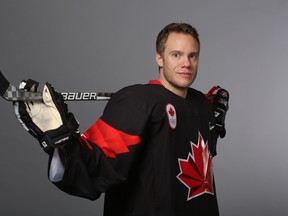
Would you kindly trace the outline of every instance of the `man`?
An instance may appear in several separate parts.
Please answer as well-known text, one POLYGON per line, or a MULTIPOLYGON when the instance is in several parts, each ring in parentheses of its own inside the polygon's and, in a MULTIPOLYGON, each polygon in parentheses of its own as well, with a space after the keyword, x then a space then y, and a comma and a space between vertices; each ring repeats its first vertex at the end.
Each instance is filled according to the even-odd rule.
MULTIPOLYGON (((135 85, 124 88, 116 93, 109 101, 102 116, 84 133, 80 137, 77 130, 79 125, 59 94, 47 82, 43 91, 44 102, 25 103, 15 103, 15 110, 20 121, 40 142, 45 151, 50 155, 49 166, 49 179, 59 188, 69 194, 95 200, 103 193, 105 193, 104 215, 143 216, 163 216, 195 215, 212 216, 219 215, 213 172, 212 160, 216 153, 216 145, 218 136, 225 137, 225 115, 228 108, 228 92, 219 87, 212 88, 208 94, 212 107, 206 96, 200 92, 189 87, 196 79, 200 48, 200 43, 196 29, 185 23, 171 23, 161 30, 156 40, 156 61, 159 67, 159 79, 144 85, 135 85)), ((36 90, 38 84, 34 81, 29 80, 22 83, 24 88, 28 90, 36 90)))

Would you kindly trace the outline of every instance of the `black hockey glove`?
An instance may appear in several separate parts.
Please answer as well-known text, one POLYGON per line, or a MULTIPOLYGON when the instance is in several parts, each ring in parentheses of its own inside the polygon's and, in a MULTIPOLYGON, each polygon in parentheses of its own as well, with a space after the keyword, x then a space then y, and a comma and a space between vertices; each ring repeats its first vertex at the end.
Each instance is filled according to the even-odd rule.
MULTIPOLYGON (((63 99, 62 95, 54 90, 54 88, 47 82, 43 90, 43 101, 19 102, 14 102, 14 110, 17 117, 23 127, 39 141, 41 146, 44 150, 48 154, 52 153, 54 148, 66 145, 75 137, 79 136, 79 132, 78 130, 79 125, 73 114, 68 111, 67 105, 63 99)), ((38 83, 33 80, 26 81, 22 81, 19 88, 24 89, 28 91, 37 91, 38 83)))
POLYGON ((224 89, 219 86, 213 86, 206 95, 212 106, 215 118, 215 128, 217 132, 221 138, 225 137, 226 133, 225 122, 226 114, 229 108, 229 95, 228 91, 224 89))

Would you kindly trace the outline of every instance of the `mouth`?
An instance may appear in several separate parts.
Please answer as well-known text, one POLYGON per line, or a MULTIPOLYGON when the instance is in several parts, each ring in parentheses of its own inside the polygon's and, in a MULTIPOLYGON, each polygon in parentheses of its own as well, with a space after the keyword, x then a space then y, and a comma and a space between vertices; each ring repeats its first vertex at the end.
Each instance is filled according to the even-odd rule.
POLYGON ((191 77, 192 75, 192 73, 188 72, 178 72, 179 75, 185 77, 191 77))

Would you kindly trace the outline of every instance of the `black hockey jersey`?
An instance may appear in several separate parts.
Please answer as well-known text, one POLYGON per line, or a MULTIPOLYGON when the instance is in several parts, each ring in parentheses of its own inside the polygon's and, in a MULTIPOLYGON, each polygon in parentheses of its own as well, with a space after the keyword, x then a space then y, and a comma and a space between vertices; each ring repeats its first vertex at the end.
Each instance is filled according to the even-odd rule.
POLYGON ((94 200, 98 198, 105 191, 105 200, 104 215, 131 216, 180 216, 184 215, 211 216, 219 215, 213 174, 212 158, 216 155, 216 148, 217 136, 213 129, 214 119, 210 104, 202 93, 190 88, 186 99, 179 97, 162 86, 157 82, 144 85, 135 85, 124 88, 115 94, 110 100, 105 108, 103 115, 81 136, 80 140, 66 147, 62 156, 64 162, 65 170, 63 180, 54 183, 62 190, 70 194, 94 200))

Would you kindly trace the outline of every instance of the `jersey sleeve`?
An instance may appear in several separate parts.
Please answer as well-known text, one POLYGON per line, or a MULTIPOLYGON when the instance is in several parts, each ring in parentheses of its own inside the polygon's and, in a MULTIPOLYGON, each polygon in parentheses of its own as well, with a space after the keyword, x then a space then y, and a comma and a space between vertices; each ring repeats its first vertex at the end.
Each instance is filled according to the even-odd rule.
MULTIPOLYGON (((93 200, 97 199, 101 194, 116 184, 120 184, 126 180, 130 172, 137 164, 137 160, 140 156, 143 145, 143 139, 145 128, 149 119, 150 108, 145 104, 145 100, 139 98, 139 94, 136 94, 134 87, 133 90, 125 89, 117 93, 111 98, 106 107, 103 114, 87 131, 83 133, 81 137, 69 145, 58 151, 58 161, 59 165, 64 167, 64 171, 60 179, 57 175, 57 181, 52 182, 59 188, 69 194, 86 198, 93 200)), ((51 178, 51 169, 55 166, 53 163, 53 157, 50 158, 49 174, 51 178)))

